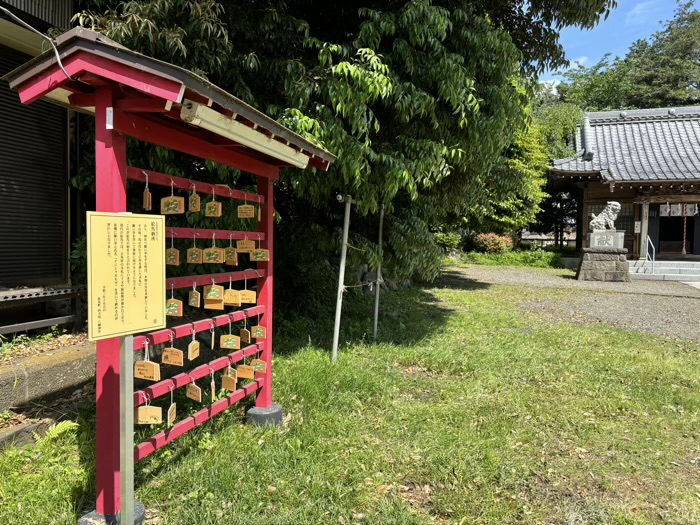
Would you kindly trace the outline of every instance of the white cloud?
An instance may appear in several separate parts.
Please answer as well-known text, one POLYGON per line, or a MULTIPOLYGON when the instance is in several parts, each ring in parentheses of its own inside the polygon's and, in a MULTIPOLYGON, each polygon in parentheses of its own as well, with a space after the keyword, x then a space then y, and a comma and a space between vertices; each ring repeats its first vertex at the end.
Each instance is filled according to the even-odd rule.
POLYGON ((659 11, 656 0, 649 0, 636 4, 627 14, 625 21, 626 25, 641 25, 648 22, 650 17, 655 13, 659 11))
POLYGON ((581 56, 572 60, 572 64, 576 64, 580 66, 586 66, 590 59, 586 56, 581 56))

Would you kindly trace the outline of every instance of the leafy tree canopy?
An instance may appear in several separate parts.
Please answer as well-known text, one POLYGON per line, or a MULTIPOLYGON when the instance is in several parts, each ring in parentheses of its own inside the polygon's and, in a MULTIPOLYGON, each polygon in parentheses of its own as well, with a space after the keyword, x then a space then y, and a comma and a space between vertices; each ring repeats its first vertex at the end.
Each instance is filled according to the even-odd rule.
MULTIPOLYGON (((278 187, 277 207, 287 240, 318 227, 322 232, 337 224, 335 192, 349 193, 359 199, 358 214, 373 215, 383 202, 387 207, 387 264, 399 278, 416 274, 429 279, 437 274, 440 253, 432 242, 431 226, 480 207, 522 196, 521 206, 526 206, 534 182, 528 172, 538 165, 540 153, 531 147, 537 126, 527 126, 528 90, 518 89, 518 78, 566 63, 558 38, 558 29, 568 25, 591 27, 615 5, 614 0, 505 0, 426 0, 333 2, 316 0, 285 1, 177 0, 85 0, 76 20, 138 51, 192 69, 301 134, 324 145, 339 157, 328 174, 286 170, 278 187)), ((184 170, 182 158, 160 151, 144 154, 156 170, 184 170)), ((368 254, 376 252, 374 221, 357 221, 355 244, 366 246, 368 254)), ((241 176, 216 166, 206 165, 210 178, 219 179, 241 176)))
POLYGON ((665 23, 664 28, 647 39, 639 40, 633 44, 625 57, 621 58, 607 55, 596 64, 588 68, 580 66, 563 73, 564 83, 558 87, 562 100, 575 104, 586 110, 597 110, 631 108, 646 108, 691 105, 700 103, 700 14, 692 1, 679 2, 674 18, 665 23))

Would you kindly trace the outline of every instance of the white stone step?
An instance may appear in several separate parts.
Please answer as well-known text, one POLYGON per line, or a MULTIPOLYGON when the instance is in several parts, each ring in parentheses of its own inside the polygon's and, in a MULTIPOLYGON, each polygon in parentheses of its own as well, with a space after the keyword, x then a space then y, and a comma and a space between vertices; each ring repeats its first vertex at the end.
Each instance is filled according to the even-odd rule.
POLYGON ((694 274, 677 274, 659 273, 658 270, 655 274, 647 273, 630 273, 630 278, 637 280, 648 280, 692 282, 700 282, 700 273, 694 274))
MULTIPOLYGON (((661 267, 666 268, 679 268, 696 269, 700 270, 700 261, 671 261, 657 260, 655 264, 657 268, 661 267)), ((651 262, 644 260, 632 260, 634 261, 629 261, 630 267, 644 267, 651 266, 651 262)))
MULTIPOLYGON (((695 275, 700 275, 700 268, 672 268, 656 265, 654 273, 665 274, 695 275)), ((646 267, 630 267, 630 273, 637 273, 648 274, 652 273, 652 266, 646 267)))

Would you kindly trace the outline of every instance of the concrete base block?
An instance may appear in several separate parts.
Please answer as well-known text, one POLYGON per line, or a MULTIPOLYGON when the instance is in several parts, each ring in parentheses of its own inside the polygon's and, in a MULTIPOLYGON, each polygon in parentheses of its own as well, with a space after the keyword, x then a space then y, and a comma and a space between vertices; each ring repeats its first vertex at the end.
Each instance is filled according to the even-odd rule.
MULTIPOLYGON (((107 516, 99 514, 93 511, 79 518, 77 525, 116 525, 120 523, 118 516, 107 516)), ((142 525, 145 520, 145 507, 141 502, 135 502, 134 515, 134 525, 142 525)))
POLYGON ((283 423, 283 408, 279 405, 273 402, 269 408, 261 408, 255 407, 248 410, 246 414, 246 423, 261 426, 271 425, 272 426, 281 426, 283 423))

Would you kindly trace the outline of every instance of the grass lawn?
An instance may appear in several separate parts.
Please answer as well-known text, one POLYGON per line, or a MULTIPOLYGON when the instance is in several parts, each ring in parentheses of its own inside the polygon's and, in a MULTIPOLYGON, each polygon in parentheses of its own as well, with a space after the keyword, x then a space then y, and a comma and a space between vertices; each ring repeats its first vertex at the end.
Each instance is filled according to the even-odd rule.
MULTIPOLYGON (((547 321, 517 307, 518 302, 555 295, 587 292, 487 286, 475 288, 409 289, 384 297, 381 332, 386 343, 364 345, 362 333, 371 331, 372 298, 349 300, 343 338, 349 341, 335 367, 328 360, 330 319, 316 322, 286 318, 279 326, 275 364, 275 398, 287 412, 285 428, 275 430, 241 426, 241 411, 232 411, 165 448, 139 465, 137 494, 162 524, 348 524, 614 524, 623 525, 699 523, 700 519, 700 402, 698 345, 600 326, 578 326, 547 321)), ((0 454, 0 524, 73 524, 83 508, 92 504, 93 422, 87 415, 74 426, 24 450, 12 449, 0 454)))

